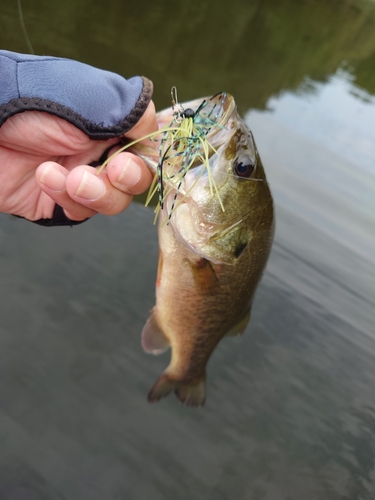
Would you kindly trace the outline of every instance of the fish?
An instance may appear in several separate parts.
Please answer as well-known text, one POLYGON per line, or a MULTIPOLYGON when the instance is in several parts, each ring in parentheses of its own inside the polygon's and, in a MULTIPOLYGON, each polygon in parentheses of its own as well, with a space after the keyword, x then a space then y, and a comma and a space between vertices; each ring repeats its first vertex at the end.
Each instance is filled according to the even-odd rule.
MULTIPOLYGON (((163 174, 164 193, 159 212, 158 230, 159 254, 156 283, 156 302, 141 333, 142 345, 145 352, 157 355, 171 348, 171 362, 149 391, 148 400, 155 403, 173 391, 180 402, 190 406, 202 406, 205 400, 206 366, 211 355, 222 338, 242 334, 248 324, 254 294, 265 268, 272 244, 274 229, 274 215, 273 200, 260 157, 252 134, 238 113, 234 99, 230 94, 221 93, 213 98, 200 99, 180 105, 179 118, 192 117, 201 135, 201 144, 205 140, 209 144, 206 162, 202 151, 193 150, 189 168, 181 174, 181 166, 177 161, 185 154, 180 151, 163 174)), ((160 169, 160 156, 156 147, 141 145, 133 149, 155 173, 160 169)), ((161 128, 175 119, 177 114, 173 106, 157 114, 157 120, 161 128)))

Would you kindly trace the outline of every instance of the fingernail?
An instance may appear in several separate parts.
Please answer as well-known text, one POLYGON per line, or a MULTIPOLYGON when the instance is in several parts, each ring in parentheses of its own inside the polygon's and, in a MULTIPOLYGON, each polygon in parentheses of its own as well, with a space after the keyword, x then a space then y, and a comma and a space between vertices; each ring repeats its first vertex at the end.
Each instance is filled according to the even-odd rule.
POLYGON ((130 158, 128 158, 127 162, 124 167, 123 170, 118 179, 118 182, 127 187, 132 187, 138 183, 141 177, 142 172, 140 166, 134 161, 130 158))
POLYGON ((85 171, 82 178, 81 182, 76 192, 76 196, 80 197, 86 200, 94 201, 101 197, 105 193, 105 188, 104 184, 100 178, 95 175, 85 171))
POLYGON ((40 182, 50 189, 57 192, 61 192, 65 190, 66 186, 66 175, 53 165, 48 165, 44 170, 40 178, 40 182))

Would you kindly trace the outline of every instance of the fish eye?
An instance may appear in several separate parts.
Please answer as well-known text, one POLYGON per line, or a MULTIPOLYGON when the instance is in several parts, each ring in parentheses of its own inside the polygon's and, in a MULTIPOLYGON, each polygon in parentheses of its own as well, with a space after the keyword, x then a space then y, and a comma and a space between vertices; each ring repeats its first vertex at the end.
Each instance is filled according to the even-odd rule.
POLYGON ((244 154, 242 155, 241 155, 234 161, 233 170, 236 176, 243 178, 249 178, 252 174, 255 169, 255 161, 250 155, 244 154))

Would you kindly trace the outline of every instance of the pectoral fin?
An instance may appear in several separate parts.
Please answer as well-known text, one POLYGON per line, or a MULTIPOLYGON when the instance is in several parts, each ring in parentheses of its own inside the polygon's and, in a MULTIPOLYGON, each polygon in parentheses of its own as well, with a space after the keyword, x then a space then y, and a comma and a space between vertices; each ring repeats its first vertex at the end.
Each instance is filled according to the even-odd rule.
POLYGON ((201 259, 195 261, 189 260, 189 264, 192 272, 195 284, 197 289, 200 294, 207 294, 211 292, 215 288, 219 286, 219 281, 210 261, 204 258, 199 258, 201 259))
POLYGON ((142 346, 145 351, 152 354, 157 355, 162 353, 167 350, 170 346, 170 342, 161 329, 158 324, 155 315, 155 309, 154 307, 142 331, 141 336, 142 346))

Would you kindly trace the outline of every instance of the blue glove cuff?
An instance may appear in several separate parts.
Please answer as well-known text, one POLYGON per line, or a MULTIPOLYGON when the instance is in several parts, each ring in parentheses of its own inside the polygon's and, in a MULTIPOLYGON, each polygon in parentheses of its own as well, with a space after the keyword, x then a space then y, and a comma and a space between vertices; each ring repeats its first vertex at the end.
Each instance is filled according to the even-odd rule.
POLYGON ((100 140, 121 136, 131 129, 143 115, 152 97, 153 85, 147 78, 138 76, 126 80, 119 75, 68 59, 20 54, 12 52, 0 50, 0 126, 11 116, 24 111, 43 111, 57 116, 71 123, 93 139, 100 140))

